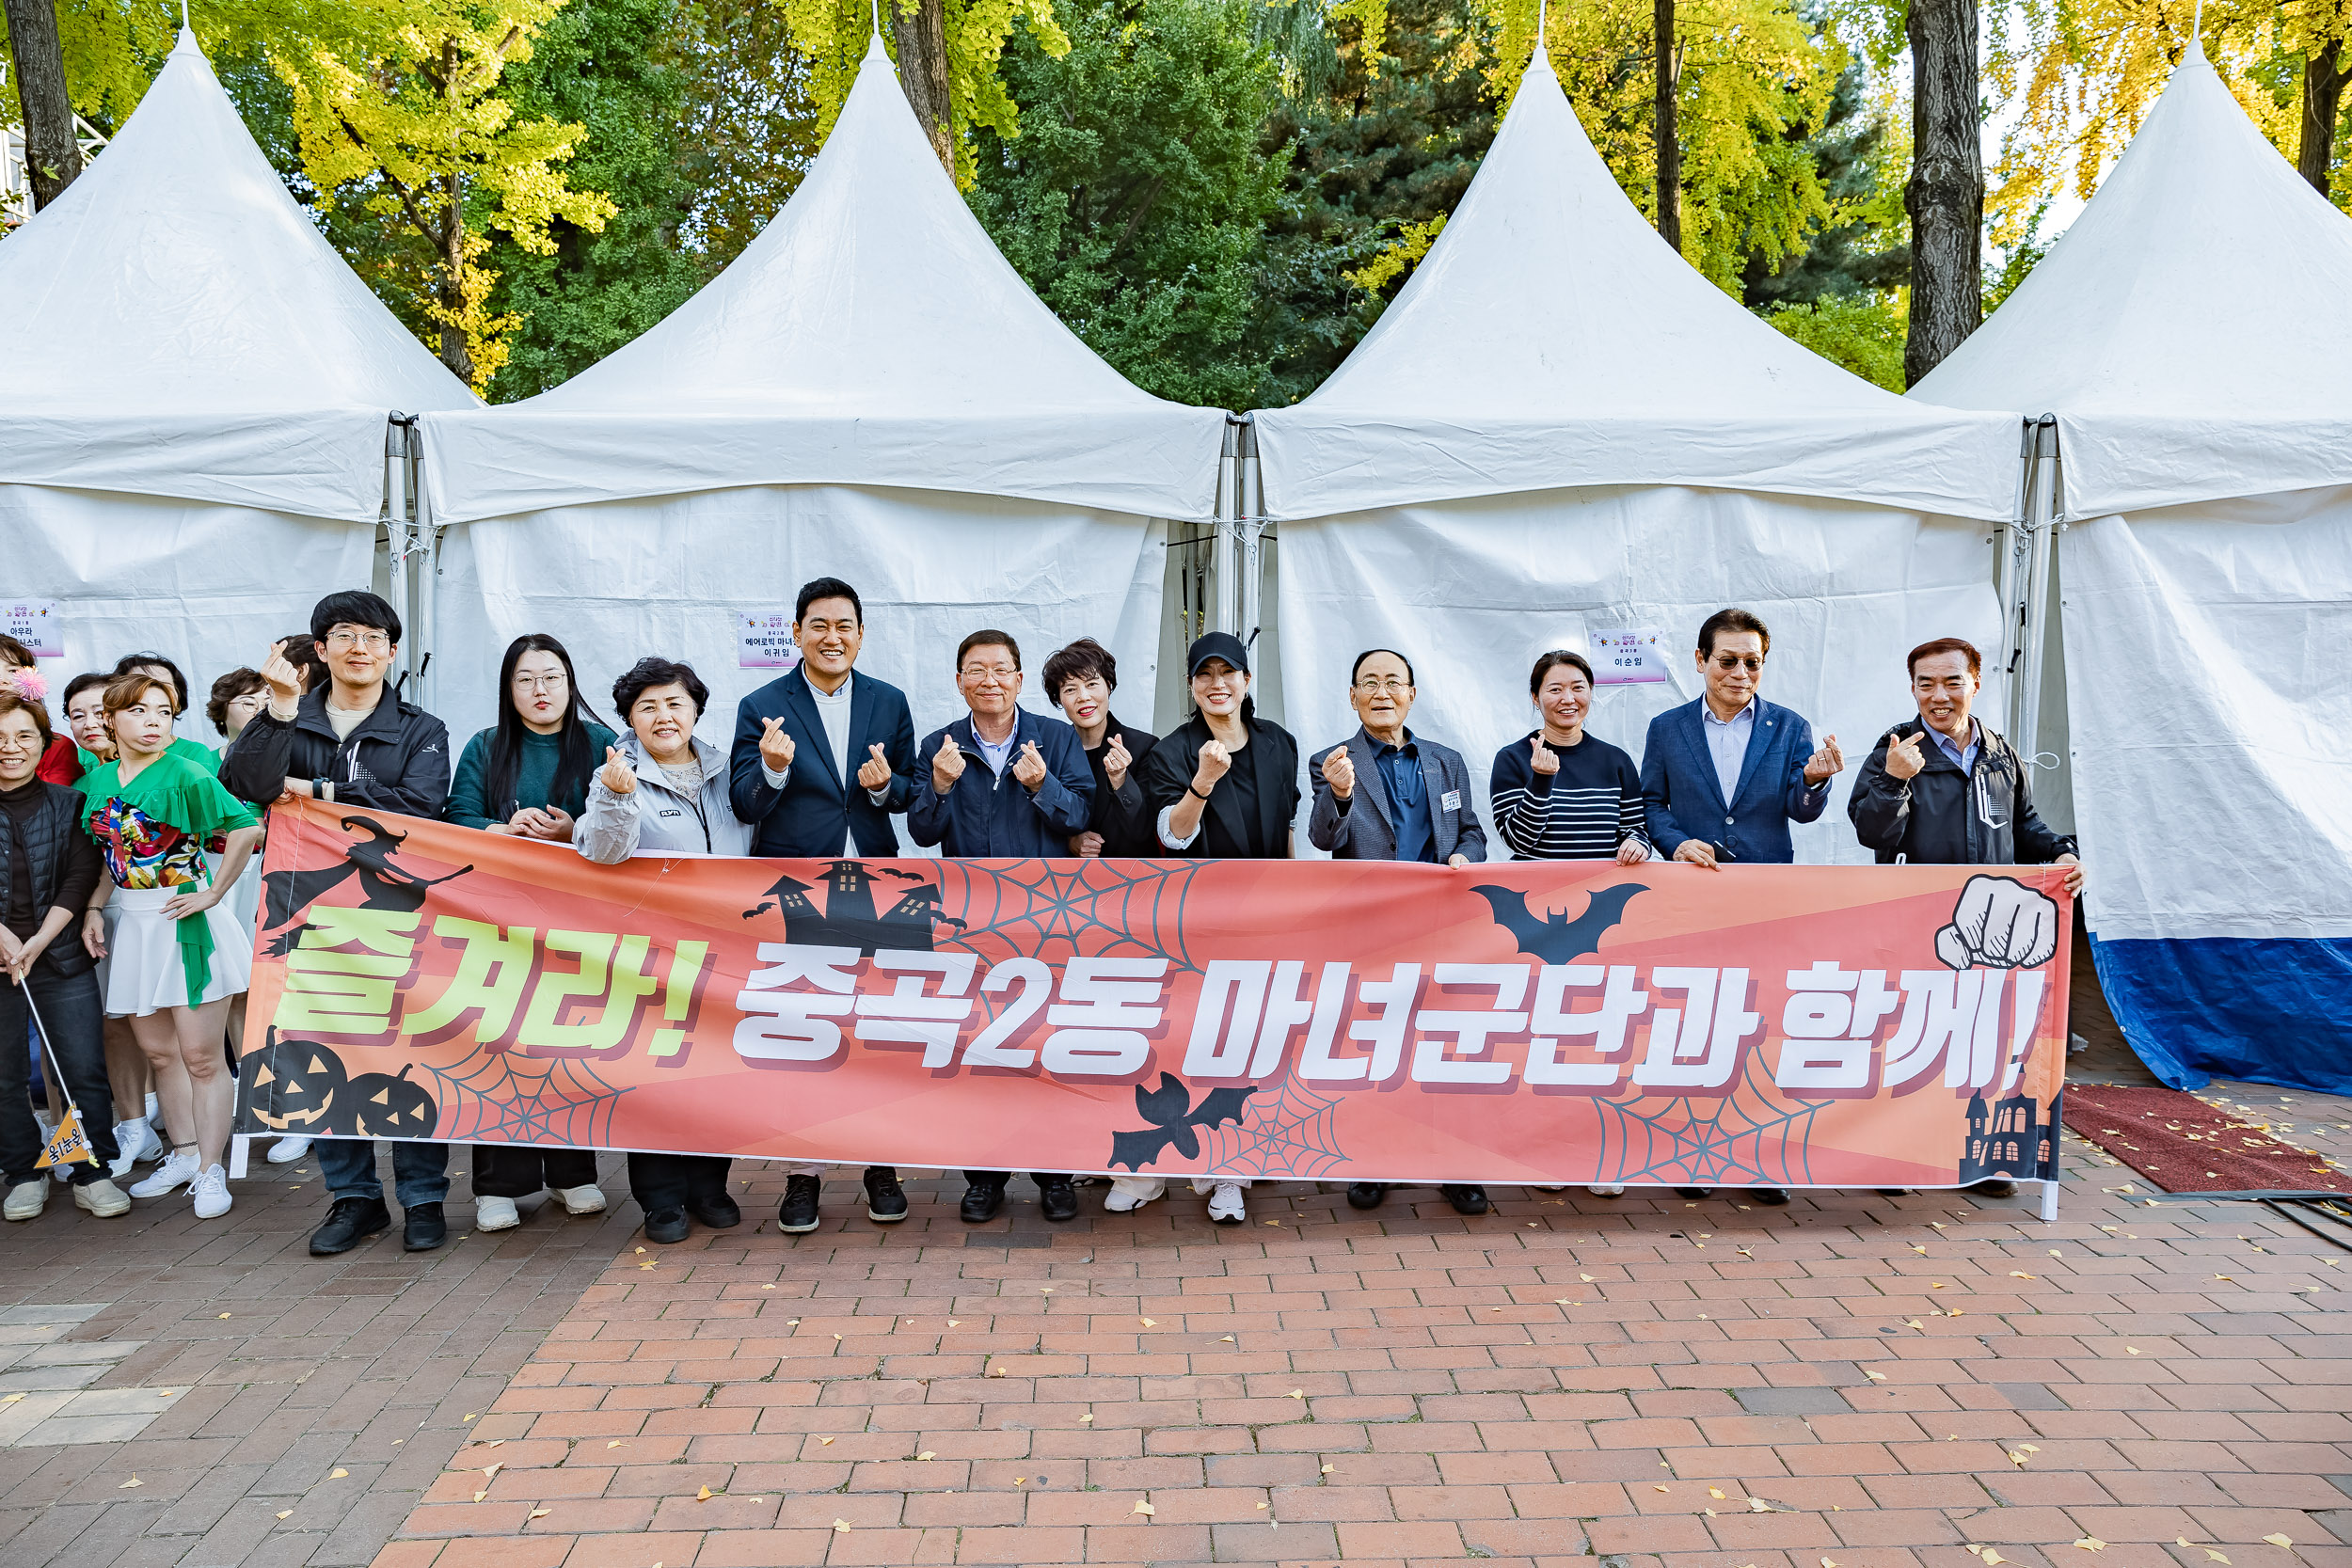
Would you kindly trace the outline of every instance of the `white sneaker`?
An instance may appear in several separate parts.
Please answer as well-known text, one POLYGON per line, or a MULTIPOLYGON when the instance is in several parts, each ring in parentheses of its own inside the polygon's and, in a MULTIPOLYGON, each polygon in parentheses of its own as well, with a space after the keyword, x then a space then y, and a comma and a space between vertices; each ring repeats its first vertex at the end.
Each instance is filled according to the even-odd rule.
POLYGON ((291 1164, 303 1158, 310 1150, 313 1139, 307 1136, 279 1136, 273 1144, 266 1156, 268 1163, 280 1164, 291 1164))
POLYGON ((128 1171, 130 1164, 161 1160, 167 1152, 151 1121, 142 1117, 116 1124, 115 1130, 119 1151, 117 1177, 128 1171))
POLYGON ((1119 1213, 1133 1212, 1162 1196, 1167 1189, 1163 1178, 1113 1178, 1110 1192, 1104 1196, 1104 1205, 1105 1212, 1119 1213))
POLYGON ((480 1232, 490 1232, 516 1227, 521 1223, 516 1202, 509 1197, 477 1195, 475 1228, 480 1232))
POLYGON ((175 1151, 164 1160, 148 1178, 129 1189, 130 1196, 144 1198, 164 1196, 182 1185, 194 1182, 200 1173, 199 1159, 194 1153, 184 1154, 175 1151))
POLYGON ((0 1214, 9 1221, 28 1221, 39 1216, 45 1206, 49 1189, 47 1179, 37 1177, 16 1184, 9 1189, 4 1205, 0 1205, 0 1214))
POLYGON ((199 1219, 215 1218, 230 1212, 231 1200, 224 1167, 216 1163, 201 1172, 192 1183, 191 1192, 195 1212, 199 1219))
POLYGON ((76 1206, 101 1218, 119 1217, 130 1210, 130 1198, 110 1180, 102 1179, 97 1181, 72 1188, 76 1206))
POLYGON ((1624 1183, 1605 1183, 1589 1185, 1587 1191, 1594 1196, 1605 1197, 1614 1197, 1623 1196, 1627 1189, 1624 1183))
POLYGON ((569 1188, 556 1190, 556 1194, 568 1214, 575 1216, 588 1215, 603 1212, 607 1207, 605 1197, 597 1184, 591 1183, 569 1188))
POLYGON ((1247 1218, 1247 1212, 1243 1189, 1235 1182, 1222 1181, 1216 1184, 1209 1197, 1207 1212, 1211 1221, 1222 1224, 1239 1224, 1247 1218))

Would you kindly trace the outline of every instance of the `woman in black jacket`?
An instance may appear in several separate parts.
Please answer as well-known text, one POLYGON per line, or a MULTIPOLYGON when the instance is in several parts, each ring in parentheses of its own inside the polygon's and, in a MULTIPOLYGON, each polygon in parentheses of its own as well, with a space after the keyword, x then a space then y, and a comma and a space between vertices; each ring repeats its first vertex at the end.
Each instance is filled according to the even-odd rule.
MULTIPOLYGON (((1162 855, 1200 858, 1293 859, 1293 825, 1300 801, 1298 743, 1285 729, 1255 716, 1247 648, 1237 637, 1212 632, 1192 643, 1186 661, 1196 712, 1184 725, 1158 740, 1142 764, 1145 810, 1162 855)), ((1195 1178, 1195 1190, 1208 1195, 1211 1220, 1236 1225, 1244 1220, 1247 1180, 1195 1178)), ((1165 1190, 1159 1179, 1120 1179, 1104 1207, 1119 1212, 1138 1207, 1165 1190)))
POLYGON ((102 1217, 121 1215, 130 1201, 108 1177, 116 1153, 103 1042, 103 1015, 93 959, 79 936, 84 913, 103 871, 97 848, 80 826, 86 803, 79 791, 40 780, 35 772, 54 738, 45 709, 9 689, 0 689, 0 1162, 6 1183, 5 1216, 27 1221, 42 1212, 51 1174, 36 1166, 43 1143, 27 1097, 29 1004, 38 1009, 55 1063, 97 1162, 72 1167, 76 1204, 102 1217))

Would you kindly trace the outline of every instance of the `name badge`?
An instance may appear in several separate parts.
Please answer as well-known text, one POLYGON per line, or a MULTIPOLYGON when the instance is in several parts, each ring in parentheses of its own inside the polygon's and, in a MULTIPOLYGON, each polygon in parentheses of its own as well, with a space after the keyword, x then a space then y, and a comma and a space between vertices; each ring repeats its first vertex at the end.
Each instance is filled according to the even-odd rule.
POLYGON ((1441 808, 1448 812, 1455 812, 1460 809, 1461 798, 1459 791, 1446 791, 1441 797, 1441 808))

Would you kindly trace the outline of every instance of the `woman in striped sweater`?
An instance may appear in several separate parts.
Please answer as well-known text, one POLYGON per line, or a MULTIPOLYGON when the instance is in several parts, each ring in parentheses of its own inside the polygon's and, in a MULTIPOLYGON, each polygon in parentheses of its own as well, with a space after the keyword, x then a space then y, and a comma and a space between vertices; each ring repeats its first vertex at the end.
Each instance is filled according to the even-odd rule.
POLYGON ((1583 733, 1594 689, 1591 667, 1583 655, 1556 649, 1539 656, 1531 676, 1531 693, 1542 721, 1540 729, 1497 752, 1489 781, 1493 813, 1501 835, 1518 859, 1613 859, 1623 865, 1638 864, 1649 858, 1639 770, 1627 752, 1583 733))

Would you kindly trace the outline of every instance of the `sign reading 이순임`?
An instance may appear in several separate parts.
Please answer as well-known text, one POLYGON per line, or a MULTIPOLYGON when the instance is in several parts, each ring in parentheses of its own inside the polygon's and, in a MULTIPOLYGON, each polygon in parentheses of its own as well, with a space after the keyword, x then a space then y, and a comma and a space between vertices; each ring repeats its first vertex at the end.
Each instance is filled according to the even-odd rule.
POLYGON ((565 847, 305 800, 273 810, 239 1110, 239 1131, 667 1150, 919 1166, 1549 1183, 1935 1185, 2054 1173, 2071 911, 2059 867, 1743 867, 1522 862, 1454 869, 1375 863, 650 859, 602 868, 565 847))

